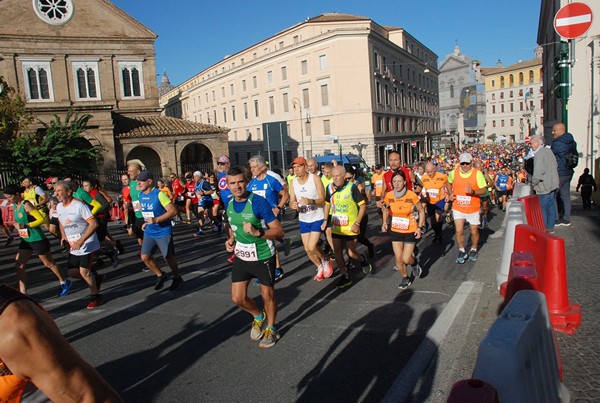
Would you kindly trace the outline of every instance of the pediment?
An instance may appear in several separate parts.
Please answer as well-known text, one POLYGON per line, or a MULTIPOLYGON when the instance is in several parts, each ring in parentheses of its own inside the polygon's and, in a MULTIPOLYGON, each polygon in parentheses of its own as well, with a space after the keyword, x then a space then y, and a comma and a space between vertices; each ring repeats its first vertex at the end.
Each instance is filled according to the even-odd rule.
POLYGON ((439 70, 441 72, 445 70, 449 70, 469 66, 469 63, 451 56, 452 57, 450 57, 444 61, 439 70))
POLYGON ((158 36, 142 24, 107 0, 72 0, 73 8, 72 17, 65 23, 61 25, 52 25, 42 20, 35 12, 33 2, 29 0, 1 0, 0 5, 0 37, 15 37, 20 38, 24 37, 47 38, 55 37, 59 40, 73 38, 80 40, 100 38, 104 40, 111 39, 119 40, 138 39, 154 41, 158 36))

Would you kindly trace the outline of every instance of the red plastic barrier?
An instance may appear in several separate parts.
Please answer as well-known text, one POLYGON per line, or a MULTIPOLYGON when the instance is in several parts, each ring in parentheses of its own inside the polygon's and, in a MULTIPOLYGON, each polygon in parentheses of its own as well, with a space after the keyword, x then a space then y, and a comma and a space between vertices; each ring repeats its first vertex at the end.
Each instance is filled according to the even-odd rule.
POLYGON ((1 200, 0 203, 0 210, 1 212, 4 225, 8 227, 13 226, 14 226, 14 217, 13 206, 6 200, 1 200))
POLYGON ((446 403, 499 403, 498 393, 492 385, 484 381, 477 379, 469 379, 456 382, 453 386, 446 403))
POLYGON ((125 221, 124 220, 124 212, 120 203, 114 202, 111 207, 111 220, 125 221))
POLYGON ((514 252, 531 252, 534 259, 540 291, 545 294, 551 323, 554 329, 569 334, 573 334, 581 324, 581 306, 569 301, 566 274, 566 261, 564 239, 548 234, 543 230, 539 230, 527 225, 520 224, 515 227, 515 241, 514 252))
POLYGON ((534 258, 531 252, 512 252, 511 257, 510 265, 507 282, 506 282, 501 285, 501 295, 503 287, 505 291, 504 295, 505 299, 503 304, 506 305, 518 291, 527 289, 532 290, 541 291, 535 265, 534 258))
POLYGON ((529 225, 541 231, 545 231, 546 227, 545 226, 539 198, 536 194, 522 197, 517 200, 523 202, 527 221, 529 225))

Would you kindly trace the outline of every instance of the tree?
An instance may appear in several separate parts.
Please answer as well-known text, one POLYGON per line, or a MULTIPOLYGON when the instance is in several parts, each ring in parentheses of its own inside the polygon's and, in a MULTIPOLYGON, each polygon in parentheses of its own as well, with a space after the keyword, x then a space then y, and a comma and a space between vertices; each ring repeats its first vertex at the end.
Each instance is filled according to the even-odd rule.
POLYGON ((11 154, 12 147, 16 139, 22 134, 24 130, 34 119, 33 115, 28 112, 25 105, 25 101, 15 89, 9 86, 2 76, 0 76, 0 144, 3 144, 0 148, 0 162, 4 161, 8 161, 11 154))
POLYGON ((45 127, 34 134, 27 134, 19 136, 15 141, 12 148, 12 165, 25 175, 32 174, 42 176, 56 175, 60 176, 75 175, 87 175, 93 172, 97 163, 101 161, 104 148, 100 145, 92 145, 83 137, 83 133, 88 129, 88 122, 93 116, 87 113, 81 116, 72 110, 68 110, 63 122, 57 114, 50 123, 39 122, 45 127))
POLYGON ((496 140, 497 136, 495 133, 493 133, 489 135, 488 134, 487 139, 492 141, 493 143, 496 140))

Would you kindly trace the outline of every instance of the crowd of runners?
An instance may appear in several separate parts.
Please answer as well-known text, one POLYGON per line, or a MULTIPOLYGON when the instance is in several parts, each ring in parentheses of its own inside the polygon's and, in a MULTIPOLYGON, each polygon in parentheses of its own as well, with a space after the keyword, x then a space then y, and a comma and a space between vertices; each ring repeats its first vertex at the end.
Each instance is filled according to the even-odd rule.
MULTIPOLYGON (((102 303, 101 289, 105 276, 96 272, 104 255, 115 268, 120 264, 119 256, 125 252, 123 244, 110 233, 108 224, 117 204, 129 236, 136 238, 144 270, 155 275, 154 290, 161 290, 170 279, 169 290, 177 290, 185 282, 179 271, 173 240, 173 226, 189 225, 190 242, 199 237, 222 237, 232 266, 232 301, 253 316, 250 338, 260 341, 260 347, 268 348, 277 343, 275 283, 286 276, 283 267, 292 247, 291 238, 284 235, 281 219, 298 220, 301 242, 307 257, 314 265, 314 281, 321 281, 332 277, 337 269, 336 287, 343 290, 353 285, 353 270, 359 270, 367 274, 384 269, 373 264, 376 248, 369 238, 388 236, 394 256, 394 269, 400 273, 399 289, 406 289, 422 274, 417 243, 430 231, 433 237, 432 247, 444 243, 443 226, 453 226, 457 247, 457 265, 478 260, 479 231, 488 227, 491 204, 504 211, 515 183, 526 181, 525 164, 529 151, 522 145, 474 145, 459 152, 440 154, 411 166, 402 162, 399 153, 391 151, 385 165, 375 165, 367 173, 351 165, 341 165, 334 160, 320 165, 313 159, 295 158, 287 174, 271 170, 263 155, 253 156, 246 167, 232 167, 227 156, 219 156, 215 172, 186 172, 180 177, 174 173, 165 178, 158 178, 134 162, 121 177, 122 190, 115 201, 96 179, 78 181, 72 178, 51 177, 43 184, 35 184, 31 177, 3 189, 4 197, 13 205, 15 228, 20 238, 15 263, 19 292, 27 294, 26 264, 35 254, 58 280, 57 296, 68 295, 75 279, 82 279, 92 294, 86 308, 93 309, 102 303), (250 282, 258 284, 263 303, 262 309, 247 295, 250 282), (65 271, 52 258, 55 253, 69 253, 65 271), (154 257, 159 251, 170 269, 165 273, 154 257), (59 248, 52 252, 48 236, 58 239, 59 248), (465 231, 470 233, 468 246, 465 231)), ((15 234, 0 222, 7 246, 15 240, 15 234)))

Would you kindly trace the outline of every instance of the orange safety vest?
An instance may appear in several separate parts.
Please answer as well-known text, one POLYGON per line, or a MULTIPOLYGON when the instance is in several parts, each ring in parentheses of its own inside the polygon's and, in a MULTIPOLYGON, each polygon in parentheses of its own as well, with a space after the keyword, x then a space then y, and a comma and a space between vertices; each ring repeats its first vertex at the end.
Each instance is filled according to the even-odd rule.
POLYGON ((477 177, 478 169, 473 168, 469 177, 463 178, 460 173, 460 168, 457 168, 454 172, 452 187, 455 198, 452 205, 453 210, 466 214, 478 213, 480 209, 480 196, 471 194, 467 195, 464 189, 469 184, 473 190, 480 190, 479 186, 477 182, 477 177))
POLYGON ((444 185, 447 180, 447 176, 439 172, 436 172, 433 178, 428 175, 430 174, 425 174, 421 177, 421 181, 426 192, 428 196, 428 200, 430 204, 434 204, 445 198, 446 194, 444 185))

